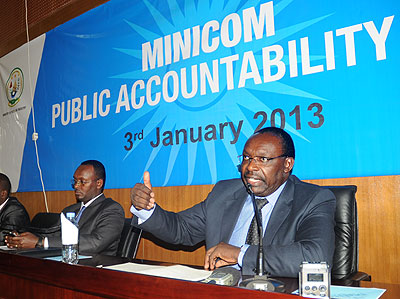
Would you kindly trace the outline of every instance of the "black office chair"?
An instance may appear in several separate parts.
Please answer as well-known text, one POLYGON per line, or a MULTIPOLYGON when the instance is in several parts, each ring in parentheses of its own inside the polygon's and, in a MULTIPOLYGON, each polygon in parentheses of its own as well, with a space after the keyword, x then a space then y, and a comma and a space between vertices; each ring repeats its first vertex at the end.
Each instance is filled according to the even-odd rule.
POLYGON ((36 214, 33 218, 31 222, 30 228, 27 230, 35 234, 44 234, 53 233, 60 230, 61 229, 60 214, 61 213, 49 213, 41 212, 36 214))
POLYGON ((335 219, 336 223, 335 228, 335 250, 333 260, 333 266, 331 270, 331 276, 332 280, 338 280, 361 281, 363 280, 370 281, 372 277, 366 273, 358 271, 358 225, 357 206, 355 194, 357 190, 357 186, 351 185, 345 186, 326 186, 324 187, 330 189, 336 196, 336 208, 335 219))
POLYGON ((123 229, 117 251, 117 256, 123 257, 134 258, 136 257, 136 255, 139 244, 141 238, 142 230, 131 225, 132 218, 125 218, 125 221, 123 229))

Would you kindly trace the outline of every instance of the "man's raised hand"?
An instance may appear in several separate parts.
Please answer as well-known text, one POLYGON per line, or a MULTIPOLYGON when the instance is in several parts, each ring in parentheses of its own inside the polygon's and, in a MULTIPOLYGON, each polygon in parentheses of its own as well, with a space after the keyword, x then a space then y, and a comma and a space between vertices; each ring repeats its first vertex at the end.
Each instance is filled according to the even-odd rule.
POLYGON ((142 183, 137 183, 131 190, 131 195, 130 193, 131 201, 132 205, 138 210, 144 209, 149 210, 153 208, 155 203, 154 192, 152 191, 152 187, 150 179, 150 175, 148 171, 146 171, 143 176, 144 181, 143 185, 142 183))

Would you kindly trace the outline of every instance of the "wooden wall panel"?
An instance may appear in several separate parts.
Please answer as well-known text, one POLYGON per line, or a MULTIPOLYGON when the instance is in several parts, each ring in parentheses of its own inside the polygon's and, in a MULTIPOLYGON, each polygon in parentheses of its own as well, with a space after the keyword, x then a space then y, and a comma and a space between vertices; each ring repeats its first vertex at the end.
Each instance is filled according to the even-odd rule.
MULTIPOLYGON (((28 22, 29 36, 31 40, 46 32, 87 11, 109 1, 109 0, 55 0, 27 0, 28 12, 28 22)), ((0 0, 0 57, 26 43, 27 39, 25 13, 25 0, 0 0)))
POLYGON ((311 182, 322 185, 338 185, 353 184, 358 186, 357 197, 359 225, 359 269, 372 275, 373 281, 381 282, 396 283, 400 283, 400 180, 400 176, 382 176, 378 177, 349 178, 322 180, 315 180, 311 182))
MULTIPOLYGON (((383 176, 379 177, 349 178, 338 179, 316 180, 308 181, 322 185, 340 185, 353 184, 358 186, 357 198, 359 217, 359 269, 370 274, 375 282, 400 283, 400 176, 383 176)), ((140 244, 138 252, 138 258, 186 264, 202 265, 205 251, 204 246, 190 248, 168 245, 156 239, 149 234, 145 234, 140 244)), ((189 207, 203 200, 211 189, 213 185, 205 185, 201 186, 155 187, 156 200, 159 205, 168 210, 179 211, 189 207)), ((17 193, 16 195, 26 207, 31 217, 38 212, 45 211, 42 193, 38 192, 17 193)), ((50 212, 59 212, 66 206, 72 204, 75 200, 72 191, 47 192, 50 212)), ((131 216, 130 212, 129 189, 105 189, 105 195, 111 197, 123 206, 127 217, 131 216)))
MULTIPOLYGON (((46 212, 46 207, 43 192, 20 192, 12 195, 17 197, 26 208, 31 218, 39 212, 46 212)), ((70 191, 50 191, 46 192, 48 206, 49 212, 61 212, 61 210, 67 206, 72 204, 76 201, 72 190, 70 191)))

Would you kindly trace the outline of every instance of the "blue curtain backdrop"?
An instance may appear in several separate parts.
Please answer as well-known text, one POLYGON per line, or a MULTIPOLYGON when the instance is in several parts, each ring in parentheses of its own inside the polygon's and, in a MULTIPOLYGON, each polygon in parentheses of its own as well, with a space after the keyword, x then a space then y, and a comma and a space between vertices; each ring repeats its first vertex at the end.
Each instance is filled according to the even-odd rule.
MULTIPOLYGON (((294 174, 305 179, 391 175, 400 173, 398 121, 400 88, 398 81, 400 30, 398 19, 399 5, 393 0, 322 1, 312 0, 251 1, 237 0, 222 1, 218 0, 200 1, 183 0, 159 1, 133 1, 113 0, 70 21, 47 33, 34 98, 38 144, 45 184, 48 190, 67 190, 74 171, 83 160, 94 159, 102 161, 107 169, 107 188, 127 188, 142 180, 143 171, 150 170, 153 186, 210 184, 220 180, 239 176, 236 166, 246 140, 258 127, 274 125, 285 128, 293 137, 297 151, 294 174)), ((22 167, 19 191, 41 190, 32 140, 32 123, 30 119, 22 167)))

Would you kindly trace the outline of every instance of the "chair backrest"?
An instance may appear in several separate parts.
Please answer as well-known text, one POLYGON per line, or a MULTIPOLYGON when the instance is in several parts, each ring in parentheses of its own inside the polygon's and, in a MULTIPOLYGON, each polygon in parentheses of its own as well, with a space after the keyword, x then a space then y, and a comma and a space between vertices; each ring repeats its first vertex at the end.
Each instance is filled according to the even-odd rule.
POLYGON ((140 240, 142 232, 142 230, 131 225, 132 219, 130 218, 125 218, 125 221, 119 244, 118 246, 117 255, 118 256, 122 257, 135 258, 140 240))
POLYGON ((28 230, 33 233, 41 234, 52 233, 57 231, 61 229, 60 217, 60 213, 50 213, 40 212, 34 216, 31 222, 30 228, 28 230))
POLYGON ((330 189, 336 196, 336 208, 335 219, 336 223, 335 228, 335 250, 333 260, 333 266, 331 270, 331 275, 332 279, 345 279, 358 271, 358 227, 357 204, 355 195, 357 191, 357 186, 351 185, 345 186, 326 186, 324 187, 330 189))

